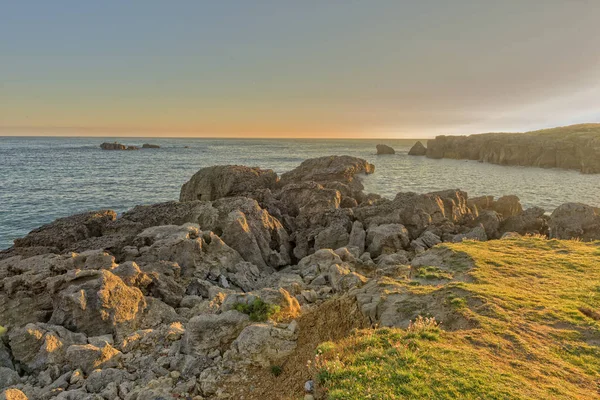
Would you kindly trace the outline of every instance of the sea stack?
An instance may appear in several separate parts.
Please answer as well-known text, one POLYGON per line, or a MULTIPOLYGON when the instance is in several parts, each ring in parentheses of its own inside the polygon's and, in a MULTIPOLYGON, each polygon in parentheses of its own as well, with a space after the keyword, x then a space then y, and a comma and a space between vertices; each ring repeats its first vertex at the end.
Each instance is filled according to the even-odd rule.
POLYGON ((395 154, 395 150, 391 147, 384 144, 378 144, 376 147, 377 151, 377 155, 391 155, 395 154))
POLYGON ((408 153, 408 155, 421 156, 425 156, 427 152, 427 148, 423 145, 421 141, 417 141, 413 146, 408 153))

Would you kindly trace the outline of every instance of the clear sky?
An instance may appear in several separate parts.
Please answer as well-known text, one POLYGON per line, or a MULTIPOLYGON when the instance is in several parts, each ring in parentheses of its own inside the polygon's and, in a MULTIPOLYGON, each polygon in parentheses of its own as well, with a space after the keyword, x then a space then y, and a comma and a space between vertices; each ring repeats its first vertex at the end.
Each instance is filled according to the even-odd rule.
POLYGON ((600 122, 600 0, 391 0, 155 1, 56 1, 0 0, 0 135, 27 134, 202 136, 347 137, 427 137, 442 134, 524 130, 583 122, 600 122))

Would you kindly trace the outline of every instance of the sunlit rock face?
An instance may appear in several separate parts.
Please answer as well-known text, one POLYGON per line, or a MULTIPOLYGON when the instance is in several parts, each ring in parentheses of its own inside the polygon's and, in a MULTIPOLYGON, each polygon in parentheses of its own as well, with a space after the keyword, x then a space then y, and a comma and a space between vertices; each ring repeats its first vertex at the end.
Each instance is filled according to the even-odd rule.
POLYGON ((554 168, 575 169, 585 173, 600 173, 600 134, 586 131, 584 126, 578 131, 574 126, 572 131, 564 132, 559 128, 546 131, 518 134, 493 133, 465 136, 440 136, 428 141, 426 156, 435 159, 446 158, 476 160, 493 164, 531 166, 547 168, 554 168))

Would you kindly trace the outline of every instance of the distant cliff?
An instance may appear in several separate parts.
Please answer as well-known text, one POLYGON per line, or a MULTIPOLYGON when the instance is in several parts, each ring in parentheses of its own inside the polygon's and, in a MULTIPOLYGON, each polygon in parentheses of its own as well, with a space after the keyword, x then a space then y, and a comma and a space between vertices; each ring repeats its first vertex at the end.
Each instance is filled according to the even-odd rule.
POLYGON ((489 133, 466 136, 437 136, 434 140, 428 140, 426 157, 436 159, 444 158, 476 160, 503 165, 514 165, 553 168, 575 169, 585 173, 600 173, 600 124, 582 124, 523 133, 489 133))

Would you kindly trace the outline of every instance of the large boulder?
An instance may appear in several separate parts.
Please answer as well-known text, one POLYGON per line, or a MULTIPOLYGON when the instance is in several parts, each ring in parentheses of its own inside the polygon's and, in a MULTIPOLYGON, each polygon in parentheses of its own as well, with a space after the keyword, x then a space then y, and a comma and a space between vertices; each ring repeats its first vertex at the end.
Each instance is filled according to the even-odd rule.
POLYGON ((392 254, 409 247, 410 241, 409 234, 406 228, 400 224, 384 224, 378 226, 372 227, 367 230, 366 242, 368 247, 367 248, 372 257, 377 257, 383 254, 392 254))
POLYGON ((387 145, 383 144, 378 144, 377 146, 376 144, 377 155, 391 155, 395 154, 395 150, 391 147, 387 145))
POLYGON ((211 351, 217 349, 224 349, 230 345, 249 322, 249 316, 234 310, 230 310, 220 314, 207 314, 199 315, 191 319, 187 324, 185 333, 182 339, 182 351, 184 354, 197 355, 206 355, 211 351))
POLYGON ((94 335, 114 333, 131 330, 135 327, 137 319, 146 306, 146 302, 142 293, 138 288, 128 286, 117 276, 106 270, 75 270, 65 275, 65 281, 55 297, 55 304, 50 323, 64 326, 74 331, 94 335))
POLYGON ((327 156, 323 157, 305 160, 300 166, 291 171, 284 173, 281 177, 280 184, 283 186, 290 183, 298 183, 304 181, 313 181, 322 184, 328 182, 339 182, 347 185, 354 191, 363 191, 363 186, 357 176, 361 174, 370 174, 374 172, 375 166, 362 159, 350 156, 327 156))
POLYGON ((508 217, 500 224, 500 233, 515 232, 521 235, 530 234, 548 235, 548 221, 549 217, 545 215, 545 210, 539 207, 532 207, 517 215, 508 217))
POLYGON ((548 223, 550 236, 551 238, 562 239, 572 239, 577 238, 585 241, 596 240, 600 240, 600 213, 593 207, 580 203, 565 203, 555 209, 551 215, 548 223))
POLYGON ((66 355, 69 365, 75 370, 80 369, 86 374, 90 374, 93 370, 98 369, 114 367, 118 366, 121 353, 109 344, 99 347, 89 344, 83 345, 72 345, 67 348, 66 355))
POLYGON ((66 255, 46 254, 27 258, 19 256, 10 258, 0 261, 0 319, 2 325, 8 327, 19 327, 28 323, 48 321, 53 311, 53 296, 48 287, 48 282, 54 279, 58 276, 76 268, 78 264, 78 258, 74 254, 66 255))
POLYGON ((9 342, 15 362, 19 367, 27 372, 41 371, 52 365, 63 365, 67 360, 66 351, 69 346, 76 344, 83 344, 87 343, 85 335, 72 332, 61 326, 39 323, 34 324, 28 324, 21 328, 14 329, 9 332, 9 342))
POLYGON ((423 145, 421 141, 417 141, 411 148, 408 153, 408 155, 419 156, 425 156, 427 152, 427 148, 423 145))
POLYGON ((233 165, 223 165, 204 168, 200 169, 191 179, 182 186, 180 196, 180 201, 207 200, 211 201, 224 197, 247 194, 257 189, 270 188, 274 187, 278 180, 277 174, 273 171, 269 169, 265 170, 259 168, 233 165))
POLYGON ((116 219, 116 213, 111 210, 102 210, 98 211, 93 211, 58 219, 51 223, 31 231, 26 237, 15 240, 15 247, 31 247, 35 246, 54 247, 60 250, 68 248, 78 241, 94 237, 102 236, 103 232, 108 224, 116 219))
POLYGON ((270 324, 254 324, 246 327, 232 344, 230 350, 225 353, 225 359, 233 361, 237 363, 267 367, 283 359, 288 356, 295 350, 297 337, 298 333, 295 330, 287 328, 279 328, 270 324))
POLYGON ((246 197, 237 197, 214 201, 212 206, 215 211, 204 214, 198 220, 202 228, 218 232, 224 242, 237 251, 245 260, 254 264, 263 269, 277 268, 290 264, 290 240, 287 232, 279 220, 272 216, 254 200, 246 197))

